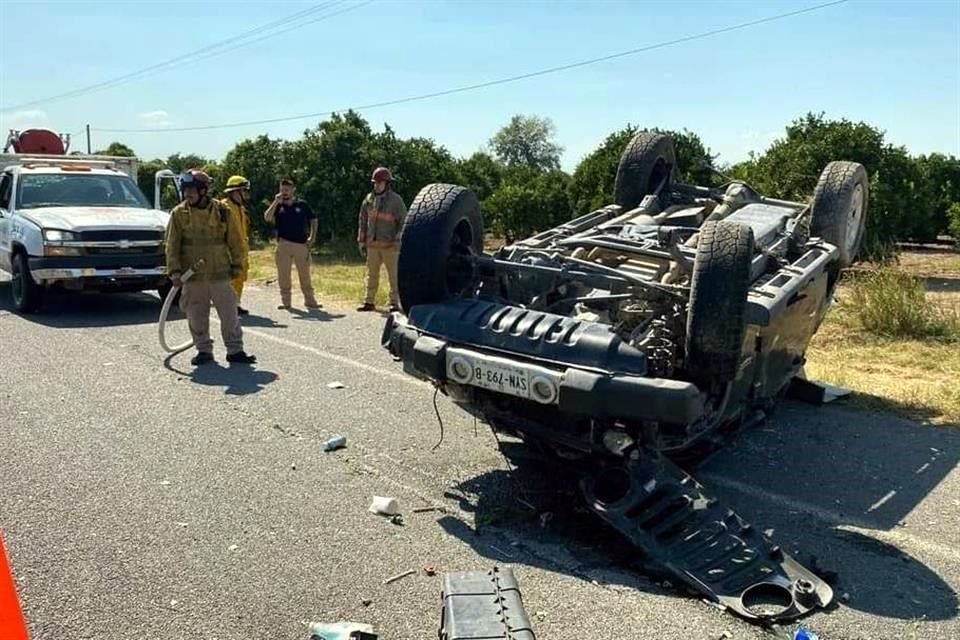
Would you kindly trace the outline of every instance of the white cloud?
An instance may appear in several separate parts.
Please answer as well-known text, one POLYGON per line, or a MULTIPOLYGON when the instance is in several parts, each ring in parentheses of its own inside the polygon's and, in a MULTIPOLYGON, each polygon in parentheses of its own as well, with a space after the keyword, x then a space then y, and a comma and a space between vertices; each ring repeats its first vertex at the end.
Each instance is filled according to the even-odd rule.
POLYGON ((141 119, 147 126, 163 127, 171 124, 169 112, 163 110, 155 110, 146 112, 140 114, 141 119))
POLYGON ((8 113, 0 114, 0 119, 6 127, 19 128, 17 129, 46 125, 48 121, 48 117, 46 112, 42 110, 23 110, 8 113))

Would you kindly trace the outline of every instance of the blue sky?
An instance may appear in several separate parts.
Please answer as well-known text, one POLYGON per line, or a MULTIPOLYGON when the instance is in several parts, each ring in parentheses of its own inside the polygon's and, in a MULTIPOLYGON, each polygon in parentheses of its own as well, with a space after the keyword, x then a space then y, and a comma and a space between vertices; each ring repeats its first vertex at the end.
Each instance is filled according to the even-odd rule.
MULTIPOLYGON (((553 119, 567 170, 609 134, 627 123, 694 130, 726 162, 744 159, 750 150, 761 151, 792 120, 810 110, 867 122, 886 130, 888 140, 918 154, 936 151, 960 155, 960 0, 853 0, 841 5, 763 25, 522 82, 363 112, 376 129, 388 122, 401 136, 430 136, 459 156, 474 152, 515 113, 538 114, 553 119)), ((84 147, 82 128, 133 128, 204 125, 341 109, 495 79, 665 41, 818 4, 818 0, 578 1, 496 1, 376 0, 370 4, 218 56, 198 60, 107 90, 0 113, 0 130, 38 125, 75 133, 75 148, 84 147)), ((316 5, 319 1, 160 2, 0 0, 0 107, 10 107, 113 78, 161 62, 316 5)), ((239 140, 262 133, 293 139, 316 121, 300 121, 191 133, 94 133, 95 148, 120 138, 144 158, 191 152, 220 157, 239 140)), ((339 0, 327 12, 359 4, 361 0, 339 0)))

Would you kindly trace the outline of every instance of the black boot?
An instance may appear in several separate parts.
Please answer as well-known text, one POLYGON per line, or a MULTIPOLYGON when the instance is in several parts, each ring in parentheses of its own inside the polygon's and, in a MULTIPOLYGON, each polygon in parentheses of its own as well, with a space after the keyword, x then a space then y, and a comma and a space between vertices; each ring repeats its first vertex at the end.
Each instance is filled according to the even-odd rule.
POLYGON ((245 315, 249 315, 249 311, 246 309, 238 305, 237 309, 238 315, 245 316, 245 315))
POLYGON ((375 305, 370 303, 365 303, 356 309, 359 312, 368 312, 375 311, 375 305))
POLYGON ((194 366, 199 366, 213 362, 214 360, 213 354, 209 352, 198 352, 191 360, 191 364, 194 366))
POLYGON ((252 364, 256 363, 256 357, 245 353, 243 350, 242 351, 227 355, 227 362, 233 364, 252 364))

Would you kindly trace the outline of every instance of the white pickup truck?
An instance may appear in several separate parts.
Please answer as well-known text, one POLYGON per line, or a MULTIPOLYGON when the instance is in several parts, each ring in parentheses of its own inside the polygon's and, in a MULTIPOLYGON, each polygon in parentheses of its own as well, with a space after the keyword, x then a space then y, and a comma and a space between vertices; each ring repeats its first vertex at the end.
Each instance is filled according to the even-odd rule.
POLYGON ((163 297, 168 289, 163 242, 169 214, 152 206, 136 184, 137 159, 96 156, 15 154, 0 154, 0 272, 7 272, 12 280, 11 289, 14 307, 21 313, 38 310, 45 290, 57 288, 73 290, 128 291, 158 290, 163 297))

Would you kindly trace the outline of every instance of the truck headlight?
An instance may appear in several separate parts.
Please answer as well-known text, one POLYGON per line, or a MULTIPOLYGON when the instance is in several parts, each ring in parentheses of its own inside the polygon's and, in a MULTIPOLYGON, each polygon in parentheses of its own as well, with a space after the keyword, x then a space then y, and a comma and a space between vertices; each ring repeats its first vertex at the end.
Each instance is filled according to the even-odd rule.
POLYGON ((74 241, 78 239, 76 234, 72 232, 54 229, 44 229, 43 232, 44 241, 46 242, 57 243, 70 241, 74 241))

